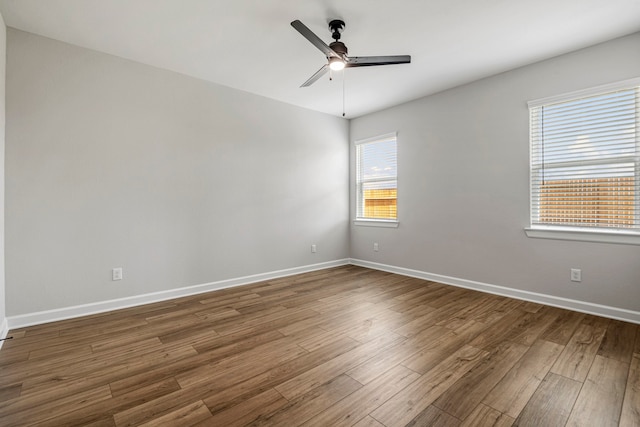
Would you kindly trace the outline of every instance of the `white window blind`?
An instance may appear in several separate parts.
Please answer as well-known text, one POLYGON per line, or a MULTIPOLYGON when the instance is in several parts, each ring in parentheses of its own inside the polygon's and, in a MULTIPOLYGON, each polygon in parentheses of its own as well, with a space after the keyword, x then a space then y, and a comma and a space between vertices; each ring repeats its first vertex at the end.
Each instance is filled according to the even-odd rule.
POLYGON ((356 151, 357 219, 388 220, 397 220, 397 141, 396 134, 394 133, 356 142, 356 151))
POLYGON ((619 84, 581 92, 577 94, 529 103, 530 112, 531 174, 531 227, 565 227, 596 231, 620 231, 635 233, 640 231, 640 78, 619 84))

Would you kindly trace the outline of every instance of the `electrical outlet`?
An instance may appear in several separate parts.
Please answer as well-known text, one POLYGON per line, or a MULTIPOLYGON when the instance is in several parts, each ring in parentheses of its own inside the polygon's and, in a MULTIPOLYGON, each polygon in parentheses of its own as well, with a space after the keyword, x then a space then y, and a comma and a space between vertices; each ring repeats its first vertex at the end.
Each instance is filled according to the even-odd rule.
POLYGON ((312 244, 311 247, 311 253, 316 253, 317 251, 317 246, 314 244, 312 244))
POLYGON ((581 282, 581 269, 578 269, 572 268, 570 272, 570 280, 574 282, 581 282))
POLYGON ((377 242, 373 244, 373 249, 375 252, 379 251, 379 245, 377 242))
POLYGON ((123 270, 120 266, 119 268, 113 268, 112 271, 112 281, 115 281, 122 280, 123 276, 123 270))

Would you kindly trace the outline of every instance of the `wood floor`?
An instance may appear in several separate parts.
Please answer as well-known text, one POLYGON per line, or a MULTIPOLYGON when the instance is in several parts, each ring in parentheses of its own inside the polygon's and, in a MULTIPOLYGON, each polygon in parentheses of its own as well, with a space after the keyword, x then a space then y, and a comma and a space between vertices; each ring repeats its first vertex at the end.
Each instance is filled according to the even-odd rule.
POLYGON ((238 426, 242 425, 315 426, 355 425, 363 426, 640 426, 640 326, 353 266, 345 266, 99 315, 14 330, 0 352, 0 425, 54 426, 238 426))

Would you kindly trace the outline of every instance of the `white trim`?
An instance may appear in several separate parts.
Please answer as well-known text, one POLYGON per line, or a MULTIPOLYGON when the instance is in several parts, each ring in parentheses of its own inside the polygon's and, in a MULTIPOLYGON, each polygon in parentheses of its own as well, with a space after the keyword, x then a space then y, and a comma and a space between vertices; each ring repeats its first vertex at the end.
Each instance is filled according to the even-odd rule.
POLYGON ((542 304, 594 315, 640 324, 640 312, 560 297, 515 289, 479 282, 399 267, 351 258, 350 263, 359 266, 437 282, 445 284, 479 291, 542 304))
POLYGON ((174 289, 146 294, 87 304, 14 316, 9 316, 6 320, 7 330, 19 328, 89 315, 162 301, 234 287, 287 276, 350 264, 348 259, 341 259, 332 261, 258 274, 174 289))
MULTIPOLYGON (((7 338, 9 330, 7 318, 3 318, 1 323, 0 326, 0 339, 4 339, 7 338)), ((0 349, 1 349, 4 342, 5 341, 0 341, 0 349)))
POLYGON ((640 324, 640 312, 543 294, 520 290, 479 282, 378 263, 356 259, 343 259, 332 261, 215 282, 119 299, 9 317, 3 320, 0 331, 0 337, 5 338, 10 330, 39 324, 68 319, 151 303, 228 288, 234 287, 277 278, 345 265, 349 264, 437 282, 445 284, 538 303, 619 320, 640 324))
POLYGON ((397 131, 393 132, 376 136, 366 138, 354 141, 354 145, 368 144, 366 143, 380 142, 393 139, 397 139, 397 131))
POLYGON ((385 220, 363 219, 354 219, 353 224, 357 226, 381 227, 392 228, 396 228, 399 226, 399 222, 395 220, 385 220))
POLYGON ((573 229, 553 228, 546 228, 528 227, 524 229, 527 236, 531 238, 536 238, 560 240, 577 241, 604 243, 624 244, 631 245, 640 245, 640 234, 636 233, 627 233, 611 231, 573 229))
POLYGON ((623 89, 630 89, 637 86, 640 86, 640 77, 621 81, 615 82, 594 87, 552 96, 534 100, 532 100, 527 103, 529 108, 533 108, 545 105, 583 98, 623 89))

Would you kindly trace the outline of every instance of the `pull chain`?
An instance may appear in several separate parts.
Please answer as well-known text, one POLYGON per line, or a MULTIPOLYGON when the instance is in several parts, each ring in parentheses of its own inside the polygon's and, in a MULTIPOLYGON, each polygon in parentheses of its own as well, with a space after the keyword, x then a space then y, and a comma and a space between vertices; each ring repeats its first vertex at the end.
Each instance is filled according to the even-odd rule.
POLYGON ((346 74, 346 70, 347 69, 343 70, 343 78, 342 97, 342 107, 343 113, 342 111, 342 116, 345 117, 345 88, 346 74))

